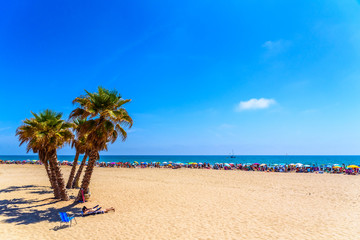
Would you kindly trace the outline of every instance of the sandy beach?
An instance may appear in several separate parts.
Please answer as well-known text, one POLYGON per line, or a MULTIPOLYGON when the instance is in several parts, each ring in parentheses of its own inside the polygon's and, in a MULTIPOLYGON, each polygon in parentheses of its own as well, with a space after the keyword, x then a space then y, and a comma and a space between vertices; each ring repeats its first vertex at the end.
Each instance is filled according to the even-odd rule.
MULTIPOLYGON (((115 207, 117 212, 85 217, 77 217, 77 223, 71 227, 58 229, 59 219, 58 212, 79 213, 83 204, 74 204, 72 200, 67 202, 54 200, 44 168, 36 165, 0 165, 0 239, 214 239, 358 239, 360 232, 360 205, 359 201, 360 191, 360 178, 355 176, 324 174, 268 173, 258 172, 202 170, 196 169, 142 169, 96 168, 90 186, 92 195, 91 200, 85 204, 88 208, 99 204, 103 207, 115 207)), ((66 181, 71 168, 67 166, 61 166, 66 181)), ((69 194, 74 197, 78 190, 70 190, 69 194)))

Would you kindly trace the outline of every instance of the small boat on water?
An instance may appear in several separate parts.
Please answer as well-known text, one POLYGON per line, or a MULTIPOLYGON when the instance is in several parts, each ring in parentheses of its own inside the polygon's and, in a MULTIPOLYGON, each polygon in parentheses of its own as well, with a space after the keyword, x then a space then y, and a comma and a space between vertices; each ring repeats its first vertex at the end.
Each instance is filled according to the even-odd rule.
POLYGON ((232 154, 231 152, 229 157, 232 158, 236 158, 235 154, 234 156, 234 151, 232 149, 232 154))

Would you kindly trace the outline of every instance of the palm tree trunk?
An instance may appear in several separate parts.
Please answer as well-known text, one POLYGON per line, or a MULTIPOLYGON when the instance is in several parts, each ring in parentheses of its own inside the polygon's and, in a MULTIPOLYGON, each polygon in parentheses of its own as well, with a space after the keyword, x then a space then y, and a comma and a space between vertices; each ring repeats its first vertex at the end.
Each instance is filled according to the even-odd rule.
POLYGON ((58 185, 58 190, 60 197, 61 200, 65 200, 65 201, 69 200, 69 197, 66 191, 64 179, 57 161, 57 157, 56 150, 53 150, 50 154, 49 159, 50 163, 51 163, 55 173, 57 185, 58 185))
MULTIPOLYGON (((55 167, 54 165, 56 164, 49 158, 48 157, 49 161, 49 164, 51 173, 50 176, 51 174, 51 182, 53 189, 55 198, 58 199, 62 198, 60 196, 60 194, 59 187, 57 183, 55 167)), ((45 160, 47 161, 48 161, 48 160, 45 160)))
POLYGON ((51 179, 51 174, 48 163, 47 161, 43 161, 44 166, 46 170, 50 183, 52 184, 51 179))
POLYGON ((39 151, 39 160, 43 163, 47 173, 49 180, 51 184, 51 188, 55 189, 54 188, 54 184, 51 177, 51 172, 49 167, 48 160, 46 158, 46 153, 42 151, 39 151))
POLYGON ((74 159, 72 168, 70 174, 66 187, 68 189, 70 189, 73 181, 76 169, 79 156, 80 152, 79 154, 79 151, 76 151, 76 154, 74 159))
POLYGON ((72 188, 79 188, 79 181, 81 174, 86 162, 87 156, 88 156, 86 152, 85 154, 80 165, 78 170, 72 183, 72 188))
POLYGON ((51 180, 53 180, 52 177, 51 171, 50 169, 48 160, 45 160, 43 163, 45 167, 49 180, 51 184, 51 188, 53 189, 55 188, 55 184, 57 184, 51 180))
POLYGON ((95 163, 98 158, 98 154, 97 151, 93 150, 92 150, 89 155, 88 165, 87 166, 85 172, 85 174, 82 181, 81 188, 76 199, 76 201, 82 200, 82 194, 81 190, 83 190, 85 194, 85 191, 86 193, 89 186, 91 178, 95 163))

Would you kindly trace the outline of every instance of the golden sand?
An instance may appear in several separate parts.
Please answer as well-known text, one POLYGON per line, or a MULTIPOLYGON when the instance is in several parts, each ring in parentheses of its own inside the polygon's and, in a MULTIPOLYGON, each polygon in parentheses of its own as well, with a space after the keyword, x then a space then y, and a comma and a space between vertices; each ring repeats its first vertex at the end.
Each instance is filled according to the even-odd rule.
MULTIPOLYGON (((98 204, 104 208, 114 206, 117 212, 85 217, 78 217, 75 226, 58 229, 59 219, 58 212, 79 213, 83 204, 74 204, 73 201, 63 202, 54 200, 44 168, 40 166, 24 165, 0 165, 0 239, 156 239, 360 239, 360 178, 356 176, 321 174, 277 173, 183 169, 137 169, 95 168, 91 185, 92 198, 85 206, 90 207, 98 204)), ((66 180, 71 167, 61 166, 66 180)), ((78 191, 72 189, 69 194, 74 197, 78 191)))

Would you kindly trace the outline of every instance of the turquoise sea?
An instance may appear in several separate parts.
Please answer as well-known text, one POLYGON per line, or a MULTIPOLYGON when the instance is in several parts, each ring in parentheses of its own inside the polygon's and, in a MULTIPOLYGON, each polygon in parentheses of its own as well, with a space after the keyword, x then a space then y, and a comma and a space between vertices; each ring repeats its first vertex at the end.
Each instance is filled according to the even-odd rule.
MULTIPOLYGON (((223 155, 102 155, 100 158, 100 162, 135 162, 133 161, 142 162, 180 162, 184 163, 189 162, 198 162, 214 164, 215 163, 254 163, 279 164, 283 163, 287 164, 291 163, 314 164, 318 165, 323 164, 360 164, 360 155, 347 155, 343 156, 337 155, 313 155, 315 156, 307 155, 238 155, 233 158, 223 155)), ((39 156, 35 155, 0 155, 0 160, 37 160, 39 156)), ((73 161, 74 157, 73 155, 59 155, 58 158, 61 161, 73 161)))

